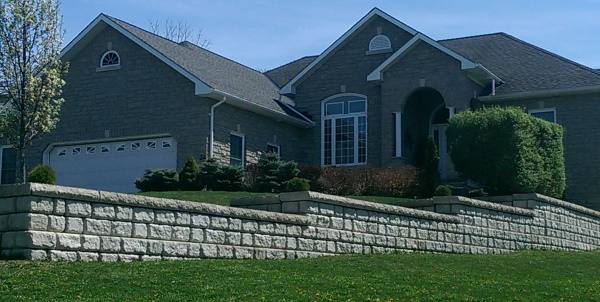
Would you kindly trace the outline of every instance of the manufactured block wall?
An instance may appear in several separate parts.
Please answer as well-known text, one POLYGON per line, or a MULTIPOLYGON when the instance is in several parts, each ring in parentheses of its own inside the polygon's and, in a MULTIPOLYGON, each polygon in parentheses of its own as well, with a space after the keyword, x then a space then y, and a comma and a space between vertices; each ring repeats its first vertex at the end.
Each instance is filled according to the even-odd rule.
POLYGON ((96 261, 118 261, 200 258, 242 258, 273 259, 311 257, 342 254, 383 253, 397 251, 418 251, 464 253, 502 253, 527 248, 542 248, 566 250, 595 250, 600 244, 600 213, 583 207, 535 194, 517 195, 493 203, 458 197, 451 197, 420 201, 408 205, 414 208, 372 203, 311 192, 299 192, 233 201, 234 206, 265 209, 265 210, 239 208, 47 185, 29 184, 16 186, 2 186, 0 193, 0 231, 2 255, 9 258, 96 261))

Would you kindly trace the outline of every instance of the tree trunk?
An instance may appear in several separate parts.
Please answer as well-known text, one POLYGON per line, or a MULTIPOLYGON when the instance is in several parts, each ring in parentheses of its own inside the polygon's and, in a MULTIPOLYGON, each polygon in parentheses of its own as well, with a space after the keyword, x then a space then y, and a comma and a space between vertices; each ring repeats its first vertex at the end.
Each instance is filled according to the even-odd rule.
POLYGON ((25 153, 23 149, 24 148, 18 148, 16 151, 16 162, 15 179, 15 183, 20 184, 25 183, 26 181, 26 176, 25 157, 25 153))

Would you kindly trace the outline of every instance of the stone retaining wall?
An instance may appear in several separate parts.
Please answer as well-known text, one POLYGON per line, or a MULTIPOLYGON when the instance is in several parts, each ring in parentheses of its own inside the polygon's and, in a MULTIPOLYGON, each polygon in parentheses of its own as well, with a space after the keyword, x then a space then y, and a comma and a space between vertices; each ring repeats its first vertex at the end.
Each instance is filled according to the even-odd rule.
POLYGON ((0 233, 2 256, 9 258, 96 261, 118 261, 199 258, 245 258, 268 259, 296 258, 355 253, 380 253, 396 251, 417 251, 471 253, 501 253, 527 248, 546 248, 568 250, 588 250, 600 246, 600 213, 562 201, 534 194, 520 195, 489 202, 459 197, 437 198, 406 203, 407 207, 378 204, 312 192, 285 193, 278 196, 247 198, 232 201, 233 207, 38 184, 0 187, 0 233))

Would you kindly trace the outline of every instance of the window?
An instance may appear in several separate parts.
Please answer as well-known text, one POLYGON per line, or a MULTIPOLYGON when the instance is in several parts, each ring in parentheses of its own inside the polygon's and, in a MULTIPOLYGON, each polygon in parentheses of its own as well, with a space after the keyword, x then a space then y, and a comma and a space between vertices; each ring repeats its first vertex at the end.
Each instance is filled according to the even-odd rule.
POLYGON ((1 169, 0 172, 0 184, 11 184, 15 183, 16 179, 16 157, 17 153, 15 148, 7 147, 2 148, 0 145, 0 155, 1 159, 0 164, 1 169))
POLYGON ((266 152, 271 153, 276 153, 279 158, 280 156, 280 149, 279 145, 271 144, 267 144, 267 147, 266 152))
POLYGON ((76 147, 72 149, 72 155, 75 156, 79 156, 81 153, 81 149, 80 147, 76 147))
POLYGON ((172 142, 169 138, 169 140, 163 140, 162 143, 162 148, 172 148, 172 142))
POLYGON ((110 153, 110 146, 108 145, 101 145, 101 153, 110 153))
POLYGON ((322 165, 354 165, 367 163, 367 101, 365 96, 354 94, 343 94, 327 99, 323 101, 322 132, 322 165))
POLYGON ((147 141, 146 148, 147 149, 156 149, 156 141, 147 141))
POLYGON ((529 112, 532 116, 546 120, 555 123, 556 121, 556 112, 555 108, 551 108, 547 109, 542 109, 530 110, 529 112))
POLYGON ((125 151, 125 144, 118 144, 116 150, 116 152, 121 152, 125 151))
POLYGON ((116 51, 108 51, 103 55, 101 59, 100 66, 101 67, 117 66, 120 65, 120 58, 116 51))
POLYGON ((62 149, 58 152, 57 157, 63 157, 67 155, 67 151, 66 149, 62 149))
POLYGON ((134 151, 139 151, 141 147, 141 143, 139 142, 135 142, 131 143, 131 150, 134 151))
POLYGON ((95 146, 89 146, 87 147, 86 148, 86 154, 95 154, 95 150, 96 150, 95 146))
POLYGON ((243 167, 245 164, 245 136, 241 134, 231 133, 230 136, 230 165, 239 165, 243 167))
POLYGON ((369 44, 369 50, 366 54, 373 54, 390 52, 392 51, 392 47, 391 42, 387 36, 383 35, 380 34, 371 39, 370 43, 369 44))

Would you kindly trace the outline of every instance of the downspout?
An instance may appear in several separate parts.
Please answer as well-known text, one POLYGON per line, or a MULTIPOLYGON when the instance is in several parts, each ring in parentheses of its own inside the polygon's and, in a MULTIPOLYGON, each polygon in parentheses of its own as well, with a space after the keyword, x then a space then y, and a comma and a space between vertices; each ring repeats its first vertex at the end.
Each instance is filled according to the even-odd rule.
POLYGON ((213 158, 213 154, 214 146, 213 148, 214 142, 214 112, 215 108, 222 104, 226 101, 227 97, 223 95, 222 100, 211 106, 210 111, 210 131, 209 152, 209 158, 213 158))
POLYGON ((495 96, 496 94, 496 83, 495 79, 492 79, 492 95, 495 96))

